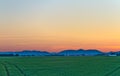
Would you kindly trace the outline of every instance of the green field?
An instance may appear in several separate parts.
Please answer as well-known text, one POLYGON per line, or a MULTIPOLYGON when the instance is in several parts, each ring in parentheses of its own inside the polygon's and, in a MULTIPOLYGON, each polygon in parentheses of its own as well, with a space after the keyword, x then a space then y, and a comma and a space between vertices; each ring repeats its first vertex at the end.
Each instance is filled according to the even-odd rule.
POLYGON ((0 76, 120 76, 120 57, 0 57, 0 76))

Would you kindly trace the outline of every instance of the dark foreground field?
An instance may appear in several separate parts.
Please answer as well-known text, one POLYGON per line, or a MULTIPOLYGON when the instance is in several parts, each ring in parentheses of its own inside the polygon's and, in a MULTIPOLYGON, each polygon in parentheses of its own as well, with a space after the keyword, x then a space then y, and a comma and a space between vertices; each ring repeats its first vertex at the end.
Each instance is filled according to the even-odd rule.
POLYGON ((120 76, 120 57, 0 57, 0 76, 120 76))

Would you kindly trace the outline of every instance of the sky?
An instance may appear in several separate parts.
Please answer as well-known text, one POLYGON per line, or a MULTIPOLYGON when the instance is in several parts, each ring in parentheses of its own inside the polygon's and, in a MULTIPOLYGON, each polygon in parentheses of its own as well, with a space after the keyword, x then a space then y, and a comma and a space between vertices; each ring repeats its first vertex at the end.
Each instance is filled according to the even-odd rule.
POLYGON ((104 51, 116 51, 120 50, 120 0, 0 0, 0 51, 11 51, 32 50, 43 50, 52 52, 54 51, 58 51, 66 49, 81 49, 79 48, 88 49, 98 49, 104 51))

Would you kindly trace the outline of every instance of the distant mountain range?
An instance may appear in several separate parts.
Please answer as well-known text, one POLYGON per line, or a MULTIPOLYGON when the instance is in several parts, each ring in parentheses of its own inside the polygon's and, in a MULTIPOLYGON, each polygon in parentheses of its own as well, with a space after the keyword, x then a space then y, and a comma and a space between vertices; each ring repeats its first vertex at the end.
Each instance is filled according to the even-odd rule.
POLYGON ((49 52, 45 51, 31 50, 25 50, 18 52, 0 52, 0 56, 120 56, 120 51, 116 52, 108 52, 104 53, 106 52, 102 52, 99 50, 93 50, 95 49, 91 50, 93 49, 88 50, 80 49, 78 50, 65 50, 58 52, 49 52))

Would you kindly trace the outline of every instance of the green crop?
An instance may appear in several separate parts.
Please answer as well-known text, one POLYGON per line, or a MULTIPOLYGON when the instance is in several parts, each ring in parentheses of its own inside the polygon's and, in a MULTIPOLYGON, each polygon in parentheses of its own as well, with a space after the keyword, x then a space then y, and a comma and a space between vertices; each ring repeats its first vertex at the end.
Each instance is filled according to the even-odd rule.
POLYGON ((65 56, 57 57, 53 56, 55 57, 50 56, 52 57, 0 57, 0 76, 120 76, 120 57, 103 57, 98 56, 84 57, 76 56, 71 57, 69 56, 63 57, 65 56))

